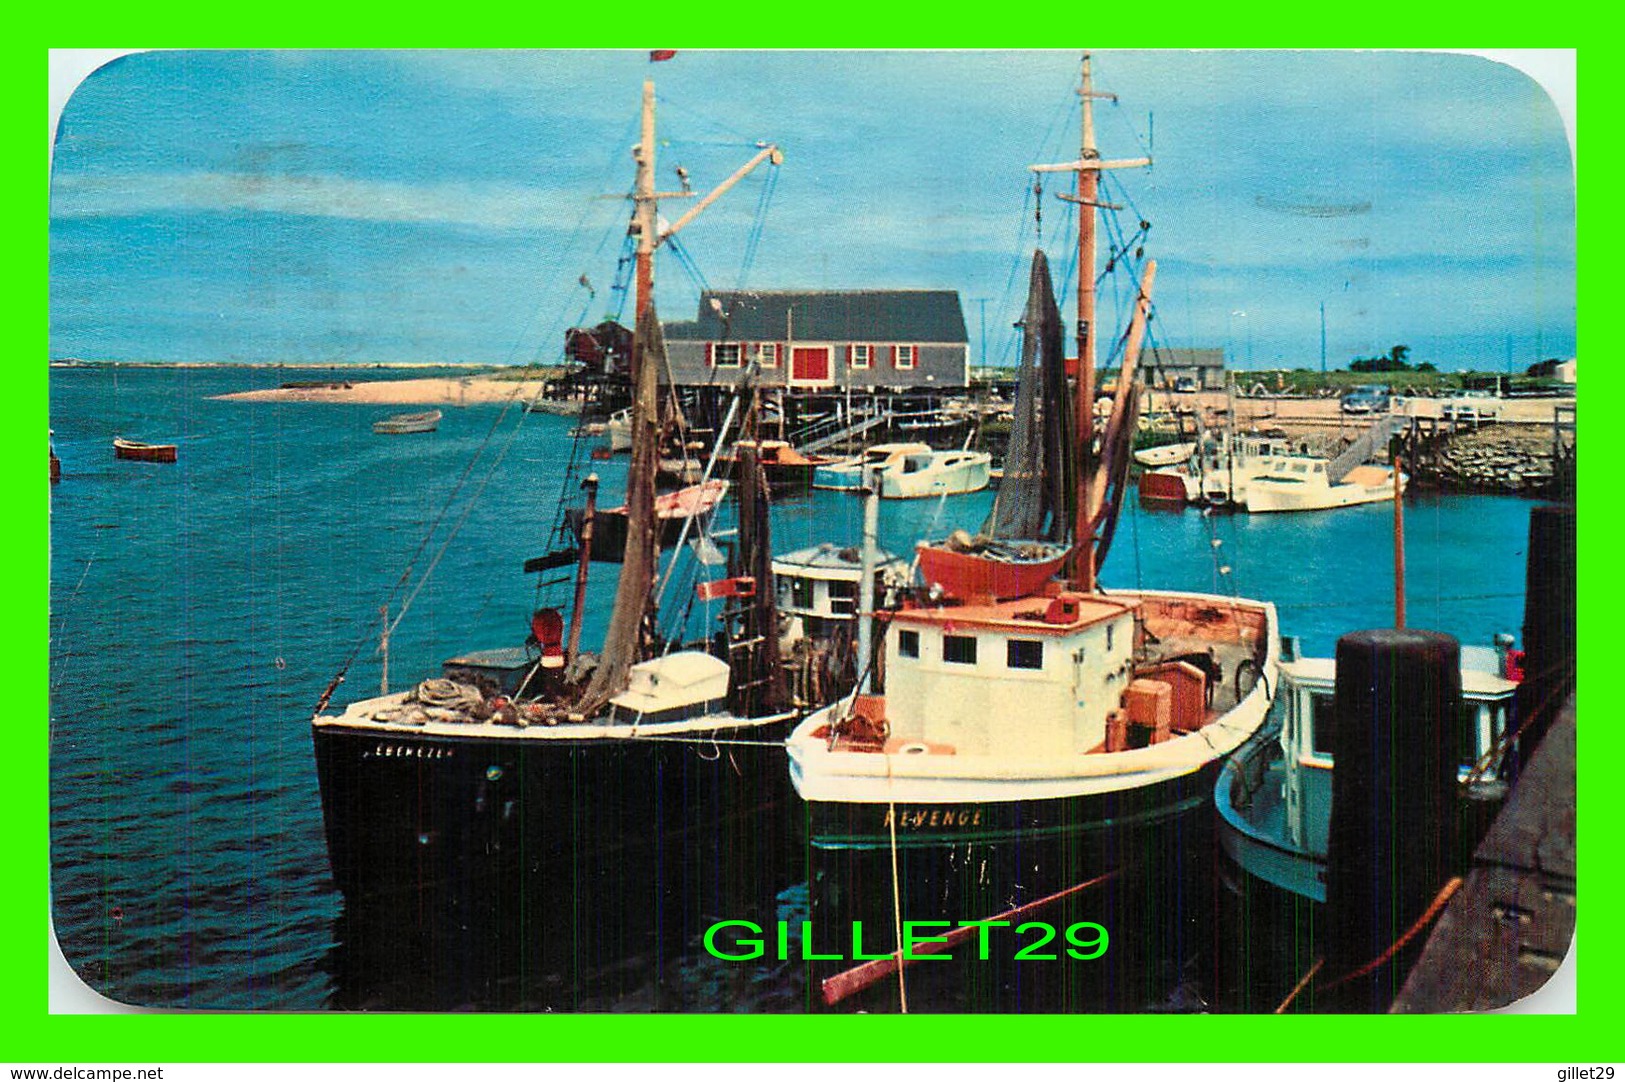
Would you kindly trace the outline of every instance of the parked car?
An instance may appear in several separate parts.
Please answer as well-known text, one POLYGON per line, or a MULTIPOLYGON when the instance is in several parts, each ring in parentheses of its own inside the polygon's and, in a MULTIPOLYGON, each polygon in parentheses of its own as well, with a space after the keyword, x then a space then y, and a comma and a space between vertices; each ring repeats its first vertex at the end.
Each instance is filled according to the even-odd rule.
POLYGON ((1180 376, 1175 380, 1174 389, 1175 393, 1197 393, 1200 389, 1199 384, 1194 377, 1186 376, 1180 376))
POLYGON ((1500 410, 1500 403, 1489 391, 1464 390, 1457 393, 1446 400, 1440 408, 1440 418, 1447 420, 1478 422, 1492 421, 1498 418, 1500 410))
POLYGON ((1355 387, 1341 398, 1341 411, 1350 414, 1385 413, 1390 409, 1391 397, 1387 387, 1379 385, 1363 385, 1355 387))

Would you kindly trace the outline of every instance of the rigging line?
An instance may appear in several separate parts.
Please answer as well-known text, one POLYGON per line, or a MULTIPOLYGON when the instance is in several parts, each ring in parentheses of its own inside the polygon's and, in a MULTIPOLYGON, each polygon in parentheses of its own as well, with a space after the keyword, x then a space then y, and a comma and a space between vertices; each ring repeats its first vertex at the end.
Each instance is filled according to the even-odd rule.
MULTIPOLYGON (((507 440, 500 449, 479 485, 465 503, 462 513, 444 540, 389 627, 388 634, 392 635, 411 607, 416 598, 432 576, 442 558, 476 506, 483 492, 497 472, 512 446, 524 422, 525 412, 521 410, 519 420, 513 427, 507 440)), ((519 384, 499 415, 498 422, 502 420, 517 397, 519 384)))
MULTIPOLYGON (((673 111, 690 119, 697 124, 709 127, 712 131, 728 135, 739 142, 717 143, 713 145, 744 145, 755 146, 759 141, 725 124, 720 121, 657 92, 656 101, 663 109, 673 111)), ((660 139, 661 145, 674 145, 701 141, 693 140, 675 140, 664 137, 660 139)))
POLYGON ((747 239, 746 249, 738 280, 738 289, 744 289, 750 272, 753 267, 759 245, 764 232, 767 212, 776 191, 779 175, 779 167, 771 167, 762 189, 751 231, 747 239))
MULTIPOLYGON (((516 382, 514 391, 470 459, 396 581, 383 601, 386 606, 392 603, 410 578, 417 563, 482 456, 522 385, 516 382)), ((336 689, 366 643, 372 641, 370 616, 367 629, 363 631, 340 666, 331 687, 336 689)))

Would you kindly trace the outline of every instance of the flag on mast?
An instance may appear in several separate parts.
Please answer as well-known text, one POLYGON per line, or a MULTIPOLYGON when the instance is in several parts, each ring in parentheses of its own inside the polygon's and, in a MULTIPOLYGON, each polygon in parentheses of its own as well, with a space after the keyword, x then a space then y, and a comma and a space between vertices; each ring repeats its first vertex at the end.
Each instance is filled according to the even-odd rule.
POLYGON ((672 49, 657 49, 649 51, 649 60, 651 63, 669 60, 675 57, 677 51, 672 49))

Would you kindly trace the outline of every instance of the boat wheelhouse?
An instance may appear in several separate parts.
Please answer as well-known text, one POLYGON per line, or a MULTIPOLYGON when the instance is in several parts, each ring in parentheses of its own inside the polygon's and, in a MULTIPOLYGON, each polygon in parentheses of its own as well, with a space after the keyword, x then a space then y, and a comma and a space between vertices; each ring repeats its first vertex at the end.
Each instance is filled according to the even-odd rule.
POLYGON ((883 466, 875 469, 872 475, 879 481, 879 494, 882 498, 903 499, 973 493, 987 487, 991 479, 991 456, 988 452, 962 451, 932 451, 905 453, 883 466))
MULTIPOLYGON (((854 628, 859 617, 859 590, 862 573, 861 551, 854 547, 842 547, 828 542, 773 557, 772 563, 784 644, 791 647, 797 640, 828 640, 839 631, 851 642, 855 636, 854 628)), ((890 606, 909 581, 908 561, 881 550, 875 571, 881 606, 890 606)))

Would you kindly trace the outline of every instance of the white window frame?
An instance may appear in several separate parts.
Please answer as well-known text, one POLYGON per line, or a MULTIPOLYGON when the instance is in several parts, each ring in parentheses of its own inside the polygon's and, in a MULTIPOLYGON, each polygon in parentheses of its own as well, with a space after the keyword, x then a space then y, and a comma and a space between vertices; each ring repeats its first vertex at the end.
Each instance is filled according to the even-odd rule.
POLYGON ((902 371, 913 370, 917 367, 918 357, 918 346, 910 344, 899 344, 894 347, 895 351, 895 369, 902 371), (907 354, 907 362, 904 361, 905 350, 907 354))
POLYGON ((743 344, 739 342, 713 343, 713 367, 736 369, 741 368, 743 363, 743 344), (725 351, 731 351, 732 360, 728 361, 724 359, 725 351))
POLYGON ((852 351, 850 367, 854 370, 870 370, 873 366, 873 346, 869 344, 858 344, 854 343, 851 347, 852 351))
POLYGON ((775 369, 780 366, 778 358, 780 343, 757 343, 757 354, 761 369, 775 369))

